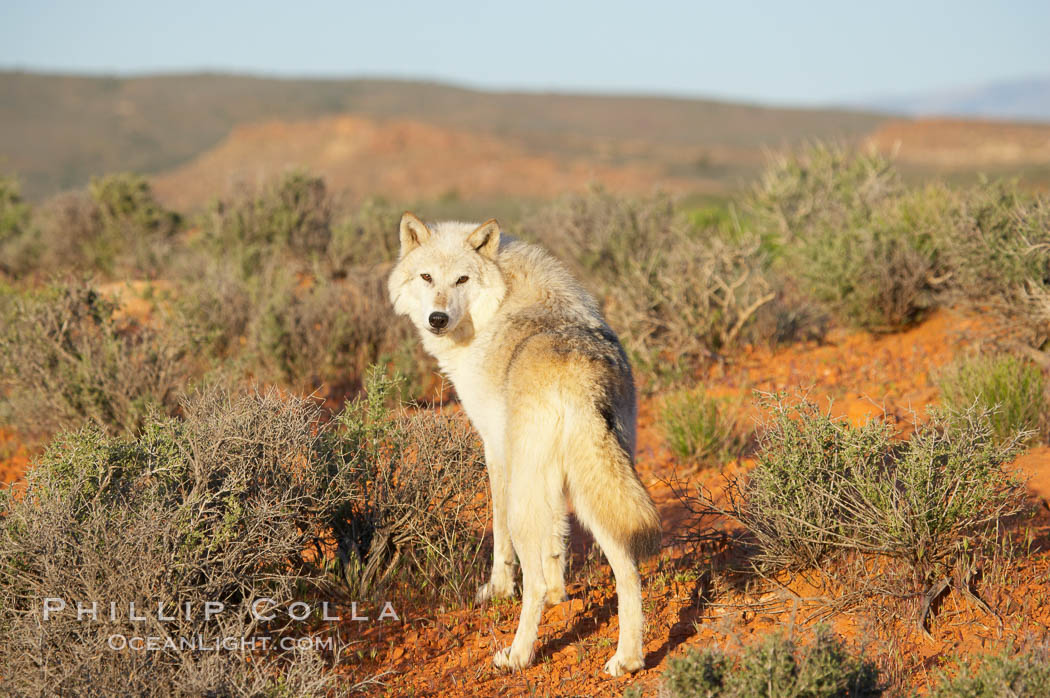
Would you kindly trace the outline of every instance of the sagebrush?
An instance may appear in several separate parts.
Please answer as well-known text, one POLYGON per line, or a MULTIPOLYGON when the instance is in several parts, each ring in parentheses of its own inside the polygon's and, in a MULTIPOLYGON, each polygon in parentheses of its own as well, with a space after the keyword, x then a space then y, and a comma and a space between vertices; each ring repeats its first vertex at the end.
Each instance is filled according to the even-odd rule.
POLYGON ((819 629, 811 643, 800 646, 781 635, 774 635, 734 656, 717 650, 690 650, 682 657, 672 658, 664 674, 662 694, 672 698, 747 698, 760 696, 770 698, 856 698, 882 695, 884 690, 874 665, 849 653, 841 642, 825 630, 819 629))
POLYGON ((67 283, 39 291, 11 295, 0 306, 5 329, 0 338, 0 398, 6 402, 20 432, 28 436, 40 436, 89 423, 111 434, 140 432, 150 411, 173 412, 179 395, 194 374, 190 359, 190 337, 176 328, 143 326, 119 313, 117 305, 88 283, 67 283))
POLYGON ((1030 440, 1046 432, 1049 409, 1047 380, 1038 366, 1012 355, 979 355, 957 360, 944 371, 940 378, 939 383, 945 405, 957 412, 975 404, 986 413, 996 438, 1004 442, 1009 441, 1019 432, 1025 432, 1030 440))

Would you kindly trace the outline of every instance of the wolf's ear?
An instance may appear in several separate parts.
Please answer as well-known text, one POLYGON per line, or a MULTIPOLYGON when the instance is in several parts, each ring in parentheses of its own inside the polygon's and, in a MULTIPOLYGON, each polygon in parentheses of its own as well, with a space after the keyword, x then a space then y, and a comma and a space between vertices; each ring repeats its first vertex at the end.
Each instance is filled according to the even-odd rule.
POLYGON ((499 223, 494 217, 482 224, 471 233, 467 240, 468 244, 481 255, 493 260, 497 256, 501 233, 499 223))
POLYGON ((400 257, 403 257, 417 247, 425 243, 431 236, 431 231, 420 219, 410 212, 405 212, 400 223, 400 257))

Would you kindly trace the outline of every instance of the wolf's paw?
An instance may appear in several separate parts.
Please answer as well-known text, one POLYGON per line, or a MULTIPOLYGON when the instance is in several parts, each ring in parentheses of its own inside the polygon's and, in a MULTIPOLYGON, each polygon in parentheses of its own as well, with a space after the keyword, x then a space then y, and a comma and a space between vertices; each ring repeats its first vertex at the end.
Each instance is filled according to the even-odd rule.
POLYGON ((516 594, 513 582, 495 582, 491 580, 483 584, 477 590, 475 598, 477 602, 483 602, 492 599, 507 597, 512 597, 516 594))
POLYGON ((559 587, 561 588, 548 590, 545 595, 545 601, 548 606, 555 606, 568 600, 568 596, 564 587, 559 587))
POLYGON ((640 656, 630 657, 622 656, 618 651, 604 666, 604 671, 614 677, 620 676, 626 673, 632 673, 644 668, 644 659, 640 656))
POLYGON ((513 643, 511 646, 503 649, 496 653, 493 658, 493 663, 497 668, 510 671, 523 669, 531 663, 532 659, 532 653, 530 648, 523 651, 515 650, 513 643))

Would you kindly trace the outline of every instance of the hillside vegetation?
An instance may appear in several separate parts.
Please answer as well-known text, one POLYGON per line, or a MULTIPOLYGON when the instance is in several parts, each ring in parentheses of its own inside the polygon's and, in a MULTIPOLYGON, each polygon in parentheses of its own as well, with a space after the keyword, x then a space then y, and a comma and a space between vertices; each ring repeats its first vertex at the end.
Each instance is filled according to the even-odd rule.
MULTIPOLYGON (((1050 488, 1028 489, 1022 475, 1049 476, 1050 200, 1011 181, 987 180, 968 186, 908 182, 894 162, 874 152, 816 144, 776 156, 732 204, 700 205, 664 194, 626 195, 598 187, 522 206, 503 228, 551 249, 595 296, 630 357, 640 395, 639 474, 660 505, 666 548, 642 568, 646 585, 646 672, 613 680, 598 672, 612 645, 615 588, 597 551, 576 533, 570 545, 569 599, 546 612, 536 665, 513 675, 494 670, 490 654, 507 641, 519 611, 514 600, 478 604, 472 599, 490 558, 486 479, 481 444, 405 318, 394 318, 384 281, 395 258, 402 206, 379 199, 348 203, 334 196, 323 178, 297 169, 220 197, 204 208, 174 211, 140 174, 111 174, 38 205, 27 201, 14 178, 0 181, 0 425, 30 451, 34 462, 13 486, 0 488, 0 692, 28 695, 328 696, 373 689, 395 695, 431 695, 448 688, 478 695, 634 695, 907 696, 916 687, 977 696, 1045 695, 1050 618, 1050 488), (57 590, 71 598, 145 602, 220 601, 237 610, 215 622, 185 617, 137 626, 150 635, 315 637, 343 644, 291 650, 110 652, 107 637, 137 630, 126 616, 79 624, 72 614, 41 624, 40 604, 57 590), (295 600, 339 605, 343 620, 251 617, 241 604, 261 595, 289 612, 295 600), (832 400, 864 390, 875 379, 897 402, 857 415, 832 412, 832 400), (376 609, 391 600, 402 618, 368 625, 349 620, 353 602, 376 609), (941 334, 913 339, 933 323, 941 334)), ((418 212, 437 219, 455 202, 436 198, 418 212)))
POLYGON ((178 165, 221 142, 237 125, 272 120, 298 120, 347 112, 380 120, 403 119, 507 139, 538 155, 582 156, 614 163, 636 159, 659 160, 680 169, 728 168, 733 176, 741 164, 750 172, 761 163, 761 146, 777 147, 811 138, 854 138, 871 130, 883 117, 835 110, 781 109, 689 99, 486 92, 430 83, 371 80, 289 80, 213 74, 174 75, 121 78, 48 75, 0 72, 0 171, 17 172, 24 179, 26 196, 33 198, 86 184, 90 177, 117 171, 158 172, 178 165))

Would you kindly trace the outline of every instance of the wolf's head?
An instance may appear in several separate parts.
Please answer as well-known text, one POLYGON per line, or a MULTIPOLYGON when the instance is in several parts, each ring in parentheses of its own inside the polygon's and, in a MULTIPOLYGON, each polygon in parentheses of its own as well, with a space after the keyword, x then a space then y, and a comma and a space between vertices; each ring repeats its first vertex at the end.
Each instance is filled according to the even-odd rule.
POLYGON ((400 223, 400 257, 389 278, 388 285, 391 299, 398 314, 407 315, 421 332, 469 340, 495 313, 507 291, 497 260, 501 233, 497 220, 492 219, 480 225, 454 222, 426 224, 411 213, 405 213, 400 223))

